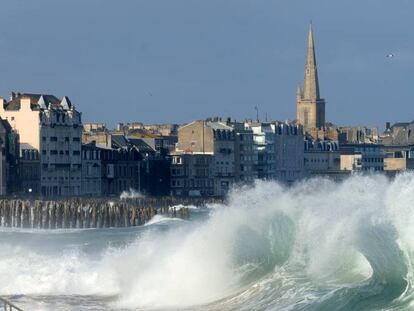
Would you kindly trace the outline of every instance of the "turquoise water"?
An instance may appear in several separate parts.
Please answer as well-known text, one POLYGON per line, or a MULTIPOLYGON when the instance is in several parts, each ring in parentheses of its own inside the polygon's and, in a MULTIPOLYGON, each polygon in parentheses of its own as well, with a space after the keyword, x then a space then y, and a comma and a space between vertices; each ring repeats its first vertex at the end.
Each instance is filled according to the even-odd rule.
POLYGON ((192 209, 191 220, 168 219, 158 216, 146 226, 130 228, 43 231, 0 229, 0 293, 27 310, 413 310, 412 263, 414 247, 414 174, 404 174, 391 181, 379 176, 354 176, 339 184, 321 179, 310 180, 289 188, 270 182, 259 182, 253 187, 234 189, 227 206, 214 205, 206 209, 192 209))

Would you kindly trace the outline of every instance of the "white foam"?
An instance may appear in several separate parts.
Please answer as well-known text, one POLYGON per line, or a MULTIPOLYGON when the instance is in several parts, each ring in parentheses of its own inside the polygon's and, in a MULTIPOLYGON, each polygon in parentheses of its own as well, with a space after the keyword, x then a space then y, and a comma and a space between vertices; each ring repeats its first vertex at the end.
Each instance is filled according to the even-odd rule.
POLYGON ((163 224, 173 222, 182 222, 185 220, 178 218, 167 217, 165 216, 159 215, 155 215, 151 220, 144 224, 144 226, 149 226, 159 224, 163 224))
MULTIPOLYGON (((117 307, 137 308, 148 307, 160 308, 167 307, 177 308, 208 303, 242 291, 244 296, 238 298, 255 296, 262 287, 277 284, 269 280, 250 288, 248 283, 243 283, 255 269, 261 269, 266 273, 273 273, 273 268, 281 268, 272 277, 291 288, 298 282, 287 277, 293 268, 299 269, 307 279, 318 284, 360 282, 372 275, 372 268, 362 254, 364 245, 361 241, 365 229, 382 224, 391 224, 396 228, 398 240, 404 252, 414 251, 414 214, 411 209, 414 198, 414 174, 405 174, 390 182, 381 176, 353 177, 340 184, 318 179, 306 181, 289 189, 272 182, 257 182, 254 187, 237 189, 231 194, 228 208, 216 208, 210 219, 198 226, 180 226, 171 231, 163 232, 151 230, 128 247, 109 250, 102 255, 94 257, 86 256, 81 252, 64 251, 51 254, 43 254, 31 249, 22 249, 17 245, 10 245, 0 248, 0 294, 41 294, 118 295, 117 307), (286 230, 292 221, 292 231, 286 230)), ((280 296, 306 300, 316 295, 314 291, 304 289, 284 292, 280 288, 280 296)), ((150 225, 172 220, 157 215, 150 225)))
POLYGON ((134 189, 131 188, 127 191, 123 191, 120 196, 120 199, 126 199, 143 198, 144 196, 144 195, 138 191, 134 189))

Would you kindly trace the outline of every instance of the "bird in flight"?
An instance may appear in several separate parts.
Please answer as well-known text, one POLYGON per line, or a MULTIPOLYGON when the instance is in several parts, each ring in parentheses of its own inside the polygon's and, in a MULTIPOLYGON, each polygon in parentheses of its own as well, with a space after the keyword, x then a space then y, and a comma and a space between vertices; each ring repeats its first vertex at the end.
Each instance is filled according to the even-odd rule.
POLYGON ((386 57, 389 58, 394 58, 395 56, 395 54, 389 53, 391 54, 387 54, 386 57))

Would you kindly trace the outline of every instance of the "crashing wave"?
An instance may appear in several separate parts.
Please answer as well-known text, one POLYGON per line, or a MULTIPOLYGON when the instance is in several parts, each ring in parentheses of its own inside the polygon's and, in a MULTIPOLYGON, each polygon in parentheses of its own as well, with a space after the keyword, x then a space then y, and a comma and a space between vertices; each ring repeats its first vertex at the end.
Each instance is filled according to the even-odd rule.
POLYGON ((75 295, 116 296, 112 301, 111 308, 158 308, 215 310, 409 310, 414 301, 412 281, 413 277, 414 225, 414 174, 401 174, 392 181, 380 176, 354 176, 339 184, 323 179, 308 180, 289 188, 273 182, 257 182, 254 187, 237 189, 232 192, 227 205, 211 210, 209 218, 204 221, 177 226, 175 221, 169 223, 170 229, 166 230, 151 226, 132 243, 122 247, 114 246, 92 255, 81 248, 75 251, 39 250, 33 242, 18 246, 17 237, 0 238, 3 247, 0 253, 0 294, 47 295, 75 295))

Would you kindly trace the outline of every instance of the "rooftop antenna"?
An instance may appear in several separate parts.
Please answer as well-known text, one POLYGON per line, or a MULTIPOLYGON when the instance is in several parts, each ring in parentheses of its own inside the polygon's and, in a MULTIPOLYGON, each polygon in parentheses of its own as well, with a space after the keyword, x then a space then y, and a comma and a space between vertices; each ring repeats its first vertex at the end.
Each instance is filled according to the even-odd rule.
POLYGON ((256 114, 256 119, 258 123, 259 121, 259 109, 257 105, 255 106, 256 114))

